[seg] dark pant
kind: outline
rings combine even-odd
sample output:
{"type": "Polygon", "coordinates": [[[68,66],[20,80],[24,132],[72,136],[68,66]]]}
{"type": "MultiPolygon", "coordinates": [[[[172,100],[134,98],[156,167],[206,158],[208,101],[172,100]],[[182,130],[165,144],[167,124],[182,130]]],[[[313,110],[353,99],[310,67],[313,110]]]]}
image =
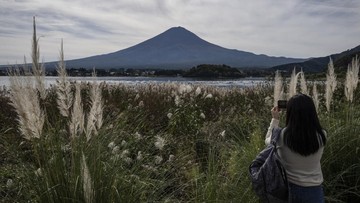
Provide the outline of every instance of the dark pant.
{"type": "Polygon", "coordinates": [[[319,186],[305,187],[299,186],[291,183],[289,184],[290,188],[290,192],[289,190],[290,195],[289,200],[290,203],[324,203],[324,196],[323,189],[321,185],[319,186]]]}

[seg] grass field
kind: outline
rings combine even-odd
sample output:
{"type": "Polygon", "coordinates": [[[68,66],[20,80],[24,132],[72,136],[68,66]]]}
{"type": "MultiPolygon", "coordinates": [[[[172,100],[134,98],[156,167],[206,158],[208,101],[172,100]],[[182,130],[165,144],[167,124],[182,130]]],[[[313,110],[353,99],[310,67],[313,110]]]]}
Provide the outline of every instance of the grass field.
{"type": "MultiPolygon", "coordinates": [[[[1,202],[199,202],[257,202],[248,177],[248,167],[251,161],[264,146],[264,137],[271,117],[270,110],[273,104],[273,87],[271,83],[251,88],[241,89],[230,89],[207,87],[197,87],[183,84],[141,85],[137,86],[113,85],[95,83],[67,83],[69,90],[68,94],[72,99],[68,106],[68,115],[64,116],[60,111],[65,109],[59,105],[60,89],[54,87],[46,90],[46,97],[42,98],[35,88],[23,87],[27,92],[35,94],[21,102],[31,102],[23,107],[35,104],[29,100],[37,97],[38,108],[32,108],[23,113],[16,112],[10,94],[2,92],[0,104],[1,134],[1,202]],[[43,120],[43,125],[23,125],[30,122],[43,120]],[[21,114],[28,114],[21,122],[21,114]]],[[[334,93],[330,112],[327,111],[324,99],[320,96],[325,94],[324,85],[319,85],[320,104],[319,115],[323,126],[328,132],[328,141],[322,161],[325,194],[328,202],[358,202],[360,197],[359,150],[359,90],[355,91],[353,103],[345,99],[343,87],[340,83],[334,93]]]]}
{"type": "MultiPolygon", "coordinates": [[[[311,95],[318,106],[318,113],[322,124],[328,135],[328,139],[322,160],[326,201],[351,203],[360,202],[360,101],[360,89],[356,88],[358,79],[358,62],[349,69],[346,78],[336,78],[330,64],[326,81],[318,83],[306,82],[304,73],[293,74],[291,80],[285,80],[277,73],[273,82],[249,88],[239,89],[229,89],[200,86],[194,86],[176,83],[130,86],[92,82],[88,83],[72,82],[67,80],[62,49],[58,71],[60,76],[57,85],[45,90],[43,75],[43,70],[40,61],[34,22],[33,51],[32,55],[33,61],[32,71],[26,73],[33,76],[22,77],[17,73],[13,73],[10,89],[0,90],[0,202],[41,202],[45,203],[70,202],[244,202],[259,202],[252,190],[248,172],[250,163],[264,146],[264,139],[271,117],[270,110],[277,99],[287,97],[300,91],[311,95]],[[314,84],[318,88],[308,91],[314,84]],[[297,83],[298,75],[301,82],[297,83]]],[[[283,127],[284,121],[283,115],[281,121],[283,127]]]]}

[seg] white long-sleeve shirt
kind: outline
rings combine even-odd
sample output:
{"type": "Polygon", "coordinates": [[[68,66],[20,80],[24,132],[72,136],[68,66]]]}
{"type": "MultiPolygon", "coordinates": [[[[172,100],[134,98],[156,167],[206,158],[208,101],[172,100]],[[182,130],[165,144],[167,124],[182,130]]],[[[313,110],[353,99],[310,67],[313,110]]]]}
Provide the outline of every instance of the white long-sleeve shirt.
{"type": "MultiPolygon", "coordinates": [[[[322,184],[323,180],[323,176],[321,168],[320,162],[323,152],[324,147],[322,145],[317,152],[308,156],[303,156],[298,153],[294,152],[290,149],[284,144],[284,130],[282,130],[280,137],[277,143],[277,150],[278,154],[287,173],[287,177],[289,182],[297,185],[305,187],[314,186],[318,186],[322,184]]],[[[272,119],[266,135],[265,142],[267,145],[271,143],[270,142],[273,127],[278,127],[280,121],[276,119],[272,119]]]]}

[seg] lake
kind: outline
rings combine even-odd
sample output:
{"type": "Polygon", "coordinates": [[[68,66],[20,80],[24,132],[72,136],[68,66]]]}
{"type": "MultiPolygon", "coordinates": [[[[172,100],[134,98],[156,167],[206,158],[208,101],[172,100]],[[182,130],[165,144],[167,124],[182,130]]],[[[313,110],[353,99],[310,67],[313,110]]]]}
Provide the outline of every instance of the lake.
{"type": "MultiPolygon", "coordinates": [[[[111,84],[120,84],[118,83],[129,85],[147,84],[152,83],[152,84],[161,83],[180,83],[198,85],[212,86],[221,87],[249,87],[257,85],[266,82],[266,78],[250,78],[228,79],[220,79],[210,80],[189,78],[177,77],[97,77],[96,80],[100,82],[104,81],[111,84]]],[[[10,83],[8,76],[0,76],[0,86],[3,87],[3,86],[8,87],[10,83]]],[[[46,76],[45,79],[46,85],[49,86],[52,84],[55,84],[58,77],[52,76],[46,76]]],[[[92,77],[67,77],[71,81],[93,81],[92,77]]]]}

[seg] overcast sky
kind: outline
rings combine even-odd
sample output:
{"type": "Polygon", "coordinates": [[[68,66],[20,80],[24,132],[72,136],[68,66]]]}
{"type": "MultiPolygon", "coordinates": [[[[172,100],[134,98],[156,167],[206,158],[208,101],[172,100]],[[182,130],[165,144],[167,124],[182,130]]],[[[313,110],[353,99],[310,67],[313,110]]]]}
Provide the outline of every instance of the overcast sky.
{"type": "Polygon", "coordinates": [[[355,0],[0,0],[0,64],[23,63],[24,55],[30,63],[32,28],[32,17],[36,15],[37,33],[40,38],[40,57],[43,62],[58,60],[61,38],[64,42],[65,60],[109,53],[130,47],[157,35],[172,27],[181,26],[189,30],[205,40],[223,47],[273,56],[281,56],[301,58],[324,56],[346,50],[360,45],[360,0],[355,0]]]}

